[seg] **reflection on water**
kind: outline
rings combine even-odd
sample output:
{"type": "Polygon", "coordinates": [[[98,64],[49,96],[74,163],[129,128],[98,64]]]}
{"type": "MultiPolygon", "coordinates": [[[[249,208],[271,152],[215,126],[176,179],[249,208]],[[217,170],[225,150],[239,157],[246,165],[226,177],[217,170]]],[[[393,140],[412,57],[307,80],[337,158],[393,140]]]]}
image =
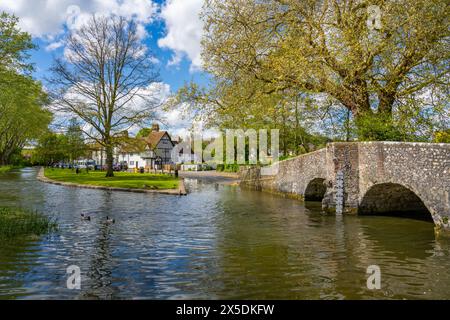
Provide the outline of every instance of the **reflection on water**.
{"type": "Polygon", "coordinates": [[[234,299],[358,299],[388,298],[393,299],[435,298],[442,299],[450,297],[450,276],[449,241],[435,240],[433,225],[428,222],[388,217],[338,217],[321,214],[320,204],[299,202],[248,190],[191,180],[187,181],[191,194],[186,197],[107,192],[97,190],[73,189],[36,182],[36,170],[26,169],[0,177],[0,205],[33,208],[57,218],[60,228],[59,233],[37,240],[0,244],[0,299],[38,299],[49,298],[76,299],[182,299],[186,298],[201,299],[227,298],[234,299]],[[366,268],[373,264],[381,266],[382,275],[382,291],[369,291],[366,287],[366,268]],[[66,290],[66,267],[77,264],[82,270],[82,291],[66,290]],[[79,213],[90,213],[92,222],[81,221],[79,213]],[[106,224],[106,215],[116,219],[116,225],[106,224]]]}

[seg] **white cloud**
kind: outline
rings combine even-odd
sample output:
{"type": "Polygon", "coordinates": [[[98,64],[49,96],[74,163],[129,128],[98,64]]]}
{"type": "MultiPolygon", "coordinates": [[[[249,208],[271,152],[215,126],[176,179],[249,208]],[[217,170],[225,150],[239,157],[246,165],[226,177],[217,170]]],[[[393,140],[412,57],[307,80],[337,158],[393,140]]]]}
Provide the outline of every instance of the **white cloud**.
{"type": "Polygon", "coordinates": [[[0,11],[5,11],[14,14],[20,18],[20,27],[34,36],[46,40],[49,44],[45,49],[50,52],[63,46],[60,41],[61,37],[67,29],[78,29],[92,14],[101,15],[116,14],[135,19],[138,23],[138,32],[142,39],[148,36],[145,27],[156,19],[160,6],[159,18],[165,22],[166,28],[166,35],[158,41],[158,46],[174,51],[168,65],[178,65],[185,57],[191,61],[191,71],[199,70],[202,64],[200,43],[203,31],[203,24],[199,16],[204,0],[167,0],[162,6],[157,4],[155,0],[28,0],[0,0],[0,11]]]}
{"type": "Polygon", "coordinates": [[[63,46],[64,46],[64,41],[56,41],[51,43],[47,46],[45,47],[46,51],[53,51],[63,46]]]}
{"type": "Polygon", "coordinates": [[[63,32],[65,27],[72,28],[80,26],[81,23],[92,14],[105,15],[116,14],[130,18],[134,18],[140,25],[140,32],[143,36],[145,32],[143,25],[152,21],[157,12],[157,6],[152,0],[32,0],[0,0],[0,11],[5,11],[14,14],[20,18],[20,26],[26,31],[32,34],[33,36],[51,40],[63,32]]]}
{"type": "Polygon", "coordinates": [[[167,48],[173,50],[174,54],[172,58],[169,62],[169,65],[178,65],[185,56],[192,61],[191,71],[200,69],[202,65],[201,52],[201,48],[200,44],[203,32],[203,23],[199,16],[204,0],[167,0],[161,11],[161,18],[165,21],[167,32],[166,36],[158,41],[158,45],[162,48],[167,48]]]}

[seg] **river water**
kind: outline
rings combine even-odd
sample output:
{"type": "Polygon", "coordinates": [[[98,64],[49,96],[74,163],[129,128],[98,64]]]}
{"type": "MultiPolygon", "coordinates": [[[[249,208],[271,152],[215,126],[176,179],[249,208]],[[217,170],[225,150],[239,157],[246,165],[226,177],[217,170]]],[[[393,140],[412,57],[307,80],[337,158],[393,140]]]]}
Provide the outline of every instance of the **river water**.
{"type": "Polygon", "coordinates": [[[450,299],[450,240],[435,239],[433,223],[393,217],[338,217],[321,214],[320,204],[312,203],[307,204],[233,186],[210,184],[195,180],[186,181],[192,194],[186,197],[151,195],[68,188],[37,182],[35,169],[25,169],[0,176],[0,206],[19,206],[40,211],[56,219],[60,225],[57,233],[37,239],[25,241],[11,241],[0,244],[0,299],[419,299],[450,299]],[[78,265],[82,275],[81,290],[67,290],[67,266],[78,265]],[[381,268],[381,290],[368,290],[366,270],[372,264],[381,268]],[[80,219],[81,212],[92,215],[92,221],[88,222],[80,219]],[[116,225],[106,224],[106,216],[116,218],[116,225]]]}

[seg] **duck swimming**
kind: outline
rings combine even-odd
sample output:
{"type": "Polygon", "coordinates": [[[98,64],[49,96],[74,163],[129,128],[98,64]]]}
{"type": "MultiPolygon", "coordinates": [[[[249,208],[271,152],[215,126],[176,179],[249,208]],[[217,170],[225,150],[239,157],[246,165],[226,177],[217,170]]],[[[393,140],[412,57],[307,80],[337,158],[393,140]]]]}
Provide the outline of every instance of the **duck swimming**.
{"type": "Polygon", "coordinates": [[[86,214],[81,214],[81,216],[82,220],[89,221],[91,221],[91,217],[89,216],[84,215],[86,214]]]}
{"type": "Polygon", "coordinates": [[[115,224],[115,219],[110,219],[107,215],[106,220],[106,222],[109,224],[115,224]]]}

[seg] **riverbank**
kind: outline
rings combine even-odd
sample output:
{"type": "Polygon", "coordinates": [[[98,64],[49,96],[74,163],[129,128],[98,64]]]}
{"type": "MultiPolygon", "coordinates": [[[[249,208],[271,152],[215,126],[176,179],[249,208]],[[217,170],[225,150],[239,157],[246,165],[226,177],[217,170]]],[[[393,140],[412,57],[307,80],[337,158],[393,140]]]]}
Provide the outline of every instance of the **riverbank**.
{"type": "Polygon", "coordinates": [[[14,169],[19,169],[22,167],[16,166],[7,165],[5,166],[0,166],[0,174],[9,172],[10,171],[14,169]]]}
{"type": "Polygon", "coordinates": [[[115,173],[115,178],[105,178],[105,172],[90,171],[89,173],[83,173],[77,174],[71,170],[59,169],[47,169],[41,168],[38,174],[38,178],[41,182],[54,184],[68,187],[72,187],[94,189],[113,191],[118,191],[140,193],[156,193],[172,195],[186,195],[186,189],[184,185],[184,181],[167,175],[139,174],[135,174],[119,172],[115,173]]]}
{"type": "Polygon", "coordinates": [[[32,212],[17,208],[6,208],[0,207],[0,239],[8,239],[18,237],[37,237],[57,229],[56,223],[52,221],[47,217],[36,212],[32,212]]]}

